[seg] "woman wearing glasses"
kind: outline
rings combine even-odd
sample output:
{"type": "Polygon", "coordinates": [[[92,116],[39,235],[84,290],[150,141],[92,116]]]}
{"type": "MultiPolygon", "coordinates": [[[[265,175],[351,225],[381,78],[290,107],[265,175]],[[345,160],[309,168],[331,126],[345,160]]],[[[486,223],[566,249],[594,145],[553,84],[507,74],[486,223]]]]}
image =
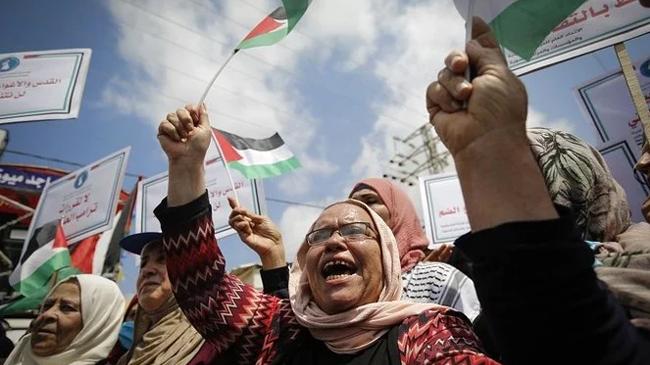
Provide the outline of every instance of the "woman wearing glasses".
{"type": "Polygon", "coordinates": [[[353,200],[336,203],[326,208],[312,226],[300,248],[291,272],[289,287],[290,299],[282,299],[261,293],[225,272],[225,261],[215,239],[210,207],[205,188],[203,162],[210,139],[210,128],[206,109],[189,106],[168,115],[159,128],[159,141],[169,160],[169,179],[168,196],[155,211],[161,223],[168,272],[176,299],[191,323],[216,350],[213,362],[248,364],[440,364],[444,363],[497,364],[481,353],[480,345],[465,315],[435,304],[401,302],[400,260],[395,238],[384,221],[363,203],[353,200]]]}

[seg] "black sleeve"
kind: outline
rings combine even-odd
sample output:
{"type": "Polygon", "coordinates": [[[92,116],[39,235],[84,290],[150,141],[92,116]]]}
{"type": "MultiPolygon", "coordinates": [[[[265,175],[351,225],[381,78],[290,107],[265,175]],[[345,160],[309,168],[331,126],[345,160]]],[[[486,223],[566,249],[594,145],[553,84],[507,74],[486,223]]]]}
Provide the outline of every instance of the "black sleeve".
{"type": "Polygon", "coordinates": [[[289,274],[288,265],[283,267],[267,270],[261,270],[260,272],[263,285],[263,290],[265,294],[269,294],[282,299],[286,299],[289,298],[288,287],[289,274]]]}
{"type": "Polygon", "coordinates": [[[473,277],[484,316],[505,364],[650,364],[650,345],[630,323],[621,307],[597,279],[593,268],[594,254],[576,232],[570,212],[559,209],[562,218],[548,221],[507,223],[494,228],[465,235],[457,240],[456,244],[473,262],[473,277]]]}

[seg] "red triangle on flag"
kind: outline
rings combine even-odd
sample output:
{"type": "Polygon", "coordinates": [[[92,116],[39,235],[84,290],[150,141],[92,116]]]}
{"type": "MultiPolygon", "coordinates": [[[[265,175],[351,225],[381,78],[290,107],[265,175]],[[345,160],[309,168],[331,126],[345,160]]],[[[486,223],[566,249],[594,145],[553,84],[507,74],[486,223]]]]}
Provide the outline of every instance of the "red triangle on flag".
{"type": "Polygon", "coordinates": [[[52,247],[53,248],[67,248],[67,241],[61,222],[59,221],[56,229],[54,241],[52,247]]]}
{"type": "Polygon", "coordinates": [[[226,162],[231,162],[240,160],[243,158],[236,150],[229,141],[227,137],[226,137],[216,129],[212,128],[213,134],[222,151],[224,156],[223,156],[226,162]]]}

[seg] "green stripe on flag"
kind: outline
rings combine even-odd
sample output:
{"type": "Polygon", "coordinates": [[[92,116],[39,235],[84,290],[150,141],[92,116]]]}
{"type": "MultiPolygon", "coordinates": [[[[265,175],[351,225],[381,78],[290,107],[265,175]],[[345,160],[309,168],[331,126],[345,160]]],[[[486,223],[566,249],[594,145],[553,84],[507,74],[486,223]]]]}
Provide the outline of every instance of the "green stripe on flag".
{"type": "Polygon", "coordinates": [[[287,16],[288,23],[287,34],[292,30],[304,14],[309,6],[310,0],[283,0],[283,5],[285,9],[287,16]]]}
{"type": "Polygon", "coordinates": [[[552,30],[584,3],[587,0],[550,0],[546,1],[532,0],[518,0],[509,6],[494,19],[490,23],[500,44],[524,59],[530,60],[539,46],[552,30]]]}
{"type": "Polygon", "coordinates": [[[14,286],[15,290],[26,296],[30,296],[31,293],[36,291],[47,284],[52,274],[56,271],[64,267],[72,265],[69,253],[67,249],[65,249],[57,252],[45,262],[41,263],[39,267],[32,273],[28,277],[21,280],[14,286]]]}
{"type": "Polygon", "coordinates": [[[261,46],[266,46],[274,44],[278,42],[284,38],[288,34],[286,26],[272,32],[263,34],[259,36],[246,40],[242,41],[237,47],[237,49],[243,49],[256,47],[261,46]]]}
{"type": "Polygon", "coordinates": [[[244,165],[237,161],[230,162],[228,166],[239,171],[248,179],[256,179],[277,176],[298,168],[301,166],[298,160],[294,157],[290,158],[290,159],[271,164],[261,165],[252,165],[250,166],[244,165]]]}

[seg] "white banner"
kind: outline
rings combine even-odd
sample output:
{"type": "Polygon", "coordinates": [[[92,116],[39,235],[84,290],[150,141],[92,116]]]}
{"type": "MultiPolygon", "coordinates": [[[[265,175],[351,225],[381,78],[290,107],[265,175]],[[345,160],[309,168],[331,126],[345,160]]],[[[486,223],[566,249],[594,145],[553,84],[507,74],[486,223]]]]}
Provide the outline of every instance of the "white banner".
{"type": "Polygon", "coordinates": [[[55,119],[69,119],[78,117],[91,55],[91,49],[70,49],[66,50],[41,51],[0,54],[0,123],[6,123],[55,119]]]}
{"type": "Polygon", "coordinates": [[[650,9],[641,6],[638,0],[589,0],[579,7],[577,11],[565,20],[548,35],[536,51],[531,60],[527,61],[507,50],[505,51],[509,66],[515,74],[520,75],[600,49],[641,35],[650,32],[650,9]]]}
{"type": "MultiPolygon", "coordinates": [[[[227,196],[233,196],[232,189],[223,163],[219,155],[213,141],[208,151],[205,168],[206,184],[212,209],[212,218],[217,238],[221,238],[235,233],[228,224],[228,220],[231,210],[227,200],[227,196]]],[[[160,232],[161,230],[159,222],[153,212],[156,206],[167,196],[168,180],[168,173],[166,172],[144,180],[139,183],[135,209],[135,232],[160,232]]],[[[240,203],[244,207],[259,214],[265,210],[263,193],[259,182],[255,180],[249,180],[236,170],[230,169],[240,203]]]]}
{"type": "Polygon", "coordinates": [[[24,249],[31,238],[34,227],[40,227],[47,223],[60,219],[68,244],[72,244],[90,236],[111,229],[128,160],[130,146],[48,184],[42,192],[35,214],[31,222],[24,249]]]}
{"type": "Polygon", "coordinates": [[[432,244],[451,243],[460,236],[470,231],[470,227],[462,194],[460,183],[456,175],[452,174],[442,174],[420,177],[420,189],[426,232],[432,244]]]}
{"type": "Polygon", "coordinates": [[[601,146],[599,149],[612,174],[625,191],[632,215],[633,222],[643,222],[645,219],[640,208],[650,193],[650,189],[641,173],[635,171],[634,166],[639,156],[633,152],[636,143],[628,139],[601,146]]]}
{"type": "MultiPolygon", "coordinates": [[[[638,116],[621,69],[613,71],[603,74],[576,88],[575,92],[577,100],[586,119],[593,127],[596,135],[600,138],[600,142],[606,144],[630,139],[635,142],[630,146],[636,156],[640,155],[644,137],[643,126],[638,116]]],[[[636,74],[647,102],[650,106],[650,55],[644,59],[635,63],[636,74]]]]}

